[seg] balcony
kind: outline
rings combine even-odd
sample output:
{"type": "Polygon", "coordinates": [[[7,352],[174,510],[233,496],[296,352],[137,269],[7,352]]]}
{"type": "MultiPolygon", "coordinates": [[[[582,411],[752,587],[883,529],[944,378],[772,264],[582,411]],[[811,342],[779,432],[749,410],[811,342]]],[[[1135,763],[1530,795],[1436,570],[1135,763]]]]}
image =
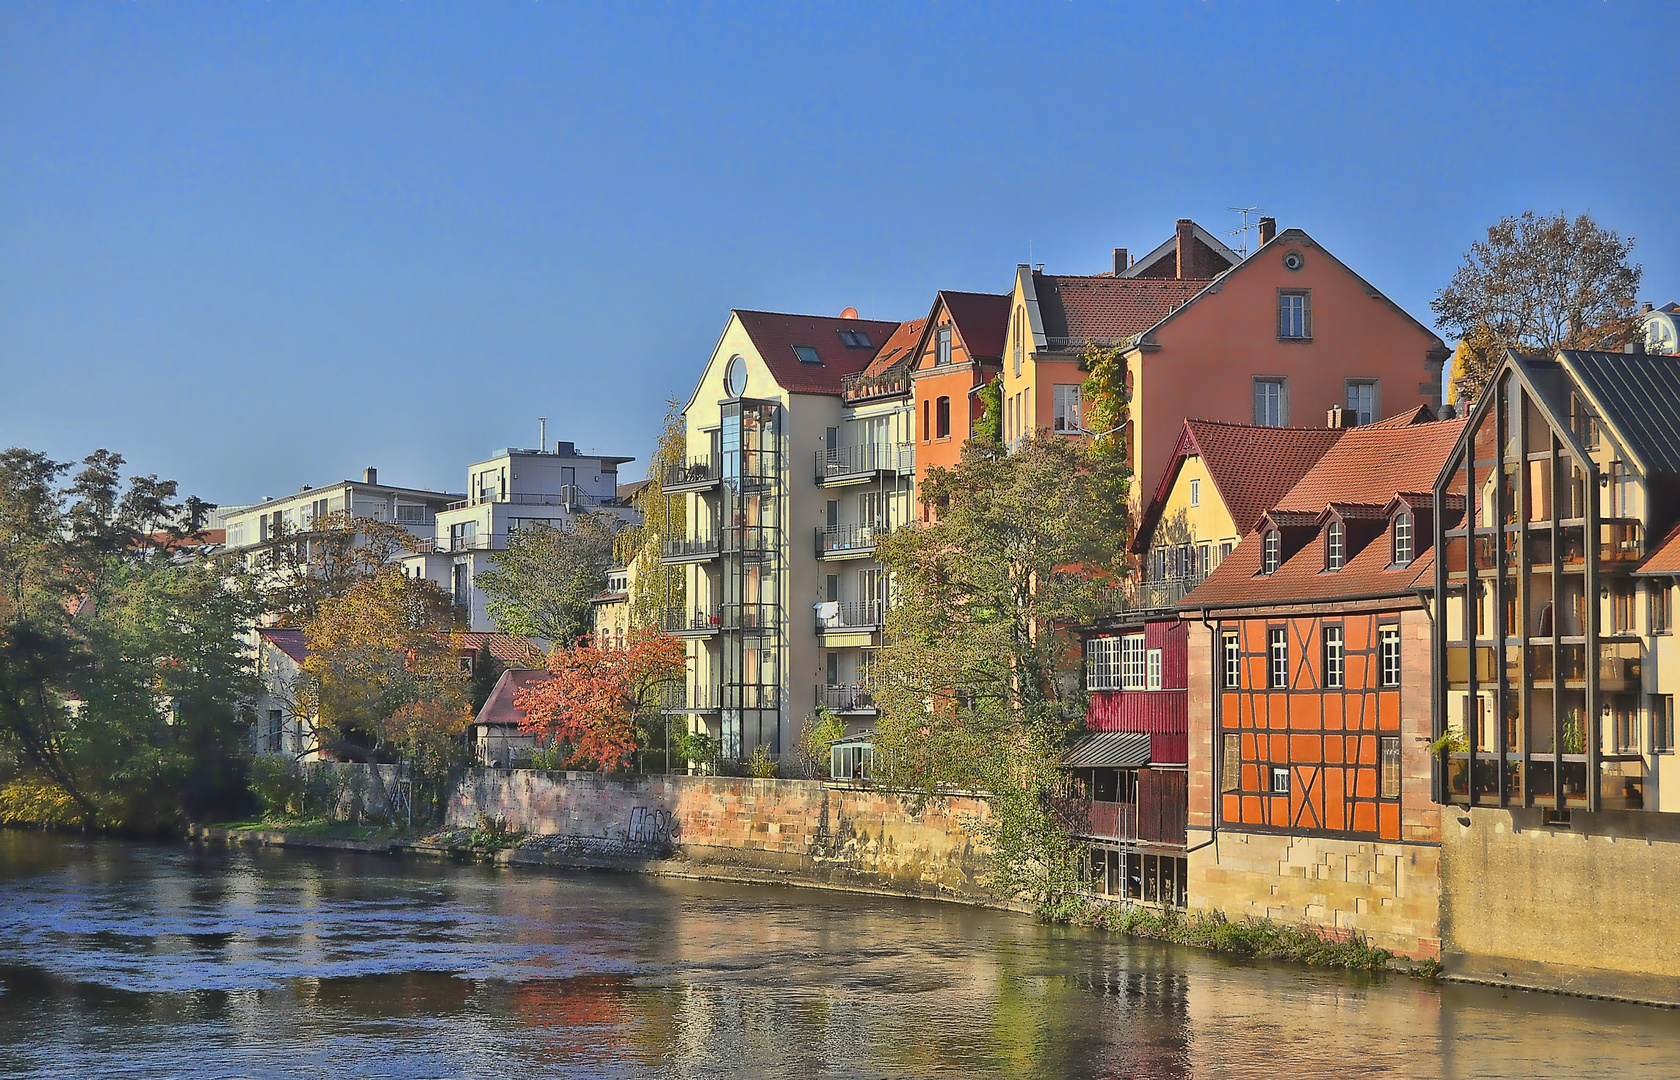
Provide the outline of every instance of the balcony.
{"type": "Polygon", "coordinates": [[[662,560],[666,565],[696,563],[713,559],[719,552],[721,546],[717,536],[703,538],[666,540],[663,549],[662,560]]]}
{"type": "Polygon", "coordinates": [[[842,396],[848,403],[908,393],[911,385],[908,370],[900,369],[868,376],[861,372],[841,377],[842,396]]]}
{"type": "Polygon", "coordinates": [[[1184,785],[1168,783],[1157,791],[1139,790],[1140,802],[1114,802],[1073,798],[1058,800],[1056,805],[1065,827],[1072,835],[1082,838],[1110,842],[1134,842],[1183,846],[1186,842],[1187,806],[1184,785]]]}
{"type": "Polygon", "coordinates": [[[908,443],[882,443],[818,450],[815,455],[815,481],[820,486],[837,486],[871,481],[883,476],[892,477],[914,471],[913,446],[908,443]]]}
{"type": "Polygon", "coordinates": [[[878,536],[886,534],[887,528],[870,525],[835,525],[817,528],[815,535],[815,553],[818,559],[845,559],[867,557],[874,553],[878,536]]]}
{"type": "Polygon", "coordinates": [[[661,472],[660,478],[663,490],[670,492],[702,490],[714,486],[721,477],[720,462],[710,456],[690,457],[683,462],[666,466],[661,472]]]}
{"type": "Polygon", "coordinates": [[[776,550],[778,530],[760,526],[735,526],[723,530],[722,543],[722,551],[731,554],[760,555],[768,554],[776,550]]]}
{"type": "Polygon", "coordinates": [[[704,636],[717,633],[723,628],[723,614],[721,606],[666,610],[662,619],[662,626],[665,631],[677,636],[704,636]]]}
{"type": "Polygon", "coordinates": [[[577,485],[563,485],[559,491],[554,493],[525,493],[505,494],[487,493],[471,498],[450,503],[444,509],[449,511],[494,503],[524,506],[556,506],[585,509],[625,506],[627,502],[614,496],[596,495],[577,485]]]}
{"type": "Polygon", "coordinates": [[[417,550],[423,553],[430,552],[443,554],[505,549],[510,534],[504,533],[475,533],[461,536],[440,536],[428,546],[423,543],[417,550]]]}
{"type": "Polygon", "coordinates": [[[861,684],[825,684],[816,686],[816,698],[828,711],[839,714],[875,714],[877,710],[871,688],[861,684]]]}
{"type": "Polygon", "coordinates": [[[660,693],[663,711],[688,713],[715,712],[720,708],[721,696],[721,687],[715,684],[692,684],[672,683],[661,687],[660,693]]]}
{"type": "Polygon", "coordinates": [[[1154,581],[1141,581],[1131,580],[1105,591],[1101,598],[1101,616],[1113,619],[1120,619],[1169,612],[1205,579],[1205,574],[1192,574],[1154,581]]]}
{"type": "Polygon", "coordinates": [[[816,629],[820,633],[825,631],[848,632],[872,631],[880,627],[885,606],[877,601],[853,601],[849,602],[827,602],[816,605],[815,614],[816,629]]]}

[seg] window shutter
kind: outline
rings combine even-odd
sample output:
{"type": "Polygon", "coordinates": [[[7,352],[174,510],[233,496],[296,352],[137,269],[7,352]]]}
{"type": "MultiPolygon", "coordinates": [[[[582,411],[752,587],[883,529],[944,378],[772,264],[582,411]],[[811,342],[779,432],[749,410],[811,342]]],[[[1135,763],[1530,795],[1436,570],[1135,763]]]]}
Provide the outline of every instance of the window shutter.
{"type": "Polygon", "coordinates": [[[1222,758],[1222,767],[1221,788],[1222,792],[1232,792],[1239,791],[1241,786],[1241,765],[1240,734],[1225,734],[1222,758]]]}
{"type": "Polygon", "coordinates": [[[1304,290],[1302,294],[1302,318],[1301,337],[1312,338],[1311,290],[1304,290]]]}
{"type": "Polygon", "coordinates": [[[1277,336],[1282,339],[1288,335],[1288,320],[1287,316],[1288,304],[1288,299],[1287,295],[1280,293],[1277,298],[1277,336]]]}

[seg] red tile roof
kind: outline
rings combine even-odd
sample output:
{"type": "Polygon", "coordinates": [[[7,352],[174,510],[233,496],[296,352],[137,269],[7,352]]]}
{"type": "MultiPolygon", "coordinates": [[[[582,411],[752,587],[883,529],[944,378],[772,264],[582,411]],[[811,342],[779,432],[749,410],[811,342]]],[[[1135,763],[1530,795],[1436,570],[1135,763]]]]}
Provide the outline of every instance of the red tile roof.
{"type": "Polygon", "coordinates": [[[915,347],[927,322],[926,317],[901,323],[889,338],[881,346],[875,357],[864,371],[865,377],[878,376],[896,367],[908,365],[913,358],[915,347]]]}
{"type": "Polygon", "coordinates": [[[1144,332],[1184,304],[1211,283],[1207,280],[1195,280],[1046,275],[1034,272],[1033,281],[1043,328],[1052,349],[1075,348],[1087,341],[1113,342],[1144,332]]]}
{"type": "Polygon", "coordinates": [[[1640,565],[1636,572],[1643,574],[1680,575],[1680,525],[1676,525],[1659,543],[1640,565]]]}
{"type": "Polygon", "coordinates": [[[259,635],[280,650],[292,660],[300,664],[307,660],[308,650],[303,630],[295,628],[264,628],[258,630],[259,635]]]}
{"type": "Polygon", "coordinates": [[[543,660],[543,653],[529,637],[501,633],[467,632],[459,635],[463,652],[469,651],[475,654],[487,645],[492,656],[507,665],[540,666],[543,660]]]}
{"type": "Polygon", "coordinates": [[[1258,607],[1365,596],[1401,595],[1431,580],[1430,528],[1421,520],[1413,531],[1418,557],[1405,567],[1392,566],[1388,534],[1380,521],[1369,521],[1368,506],[1390,507],[1396,495],[1414,495],[1430,489],[1465,426],[1465,417],[1446,421],[1398,426],[1374,425],[1346,430],[1266,516],[1283,526],[1311,525],[1312,535],[1270,575],[1260,574],[1263,539],[1260,532],[1250,531],[1232,554],[1187,596],[1180,607],[1258,607]],[[1317,538],[1327,507],[1343,507],[1358,524],[1349,527],[1347,564],[1337,572],[1325,571],[1323,546],[1317,538]]]}
{"type": "Polygon", "coordinates": [[[899,328],[900,323],[804,315],[737,310],[733,314],[738,318],[780,386],[791,392],[840,395],[842,376],[862,371],[874,359],[881,347],[899,328]],[[840,330],[863,332],[871,342],[868,348],[847,347],[840,338],[840,330]],[[815,349],[821,364],[802,363],[794,351],[794,345],[815,349]]]}
{"type": "Polygon", "coordinates": [[[1001,360],[1004,354],[1012,294],[986,294],[941,290],[938,295],[956,327],[957,332],[972,358],[1001,360]]]}
{"type": "Polygon", "coordinates": [[[523,714],[515,707],[514,700],[518,691],[545,681],[554,676],[546,669],[510,669],[502,673],[475,720],[479,724],[518,724],[523,718],[523,714]]]}

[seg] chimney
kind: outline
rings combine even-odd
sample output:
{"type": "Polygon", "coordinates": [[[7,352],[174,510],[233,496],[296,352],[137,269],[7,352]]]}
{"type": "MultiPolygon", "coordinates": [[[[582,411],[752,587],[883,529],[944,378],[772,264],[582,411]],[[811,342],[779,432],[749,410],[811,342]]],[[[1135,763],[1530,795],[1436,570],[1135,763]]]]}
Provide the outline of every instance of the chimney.
{"type": "Polygon", "coordinates": [[[1193,234],[1194,224],[1191,219],[1178,219],[1176,234],[1176,254],[1177,260],[1176,277],[1181,280],[1191,278],[1194,238],[1193,234]]]}
{"type": "Polygon", "coordinates": [[[1651,312],[1654,306],[1652,302],[1647,301],[1640,304],[1639,311],[1642,314],[1651,312]]]}
{"type": "Polygon", "coordinates": [[[1258,231],[1259,245],[1264,246],[1276,237],[1277,229],[1275,217],[1263,216],[1258,219],[1258,231]]]}
{"type": "Polygon", "coordinates": [[[1127,249],[1122,247],[1113,248],[1113,270],[1115,275],[1118,276],[1124,272],[1129,266],[1127,249]]]}
{"type": "Polygon", "coordinates": [[[1327,427],[1332,429],[1356,426],[1356,416],[1346,411],[1342,405],[1338,404],[1329,407],[1327,414],[1327,427]]]}
{"type": "Polygon", "coordinates": [[[377,484],[377,469],[374,467],[367,467],[364,469],[363,482],[369,484],[377,484]]]}

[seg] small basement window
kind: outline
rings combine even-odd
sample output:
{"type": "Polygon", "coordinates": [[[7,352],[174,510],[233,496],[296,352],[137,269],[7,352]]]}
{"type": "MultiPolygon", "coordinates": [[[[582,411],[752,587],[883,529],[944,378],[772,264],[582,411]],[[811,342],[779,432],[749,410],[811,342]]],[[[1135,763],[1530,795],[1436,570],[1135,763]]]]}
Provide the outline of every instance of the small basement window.
{"type": "Polygon", "coordinates": [[[792,348],[801,363],[821,365],[822,361],[814,347],[808,346],[795,345],[792,348]]]}

